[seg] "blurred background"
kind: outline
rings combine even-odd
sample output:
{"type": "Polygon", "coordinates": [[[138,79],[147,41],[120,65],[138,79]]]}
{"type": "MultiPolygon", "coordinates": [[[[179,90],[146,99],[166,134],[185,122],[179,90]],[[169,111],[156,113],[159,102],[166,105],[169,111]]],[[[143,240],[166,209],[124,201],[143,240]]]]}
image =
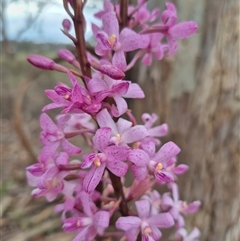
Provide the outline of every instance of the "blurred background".
{"type": "MultiPolygon", "coordinates": [[[[239,42],[239,0],[172,0],[178,11],[179,21],[193,20],[198,23],[199,29],[196,35],[179,43],[179,51],[175,56],[159,61],[154,61],[150,68],[138,64],[128,73],[127,78],[139,83],[146,93],[146,99],[128,102],[139,121],[142,112],[157,113],[160,117],[158,123],[168,123],[170,132],[164,141],[172,140],[180,146],[182,151],[179,157],[179,163],[187,163],[191,168],[185,175],[179,178],[181,199],[187,201],[202,200],[202,207],[198,213],[187,217],[187,226],[190,230],[196,225],[202,232],[201,241],[240,241],[240,129],[239,42]]],[[[1,78],[2,82],[1,123],[1,215],[0,224],[3,241],[50,241],[54,240],[65,241],[70,240],[74,235],[62,233],[60,217],[53,213],[54,204],[48,202],[43,199],[33,200],[30,195],[31,189],[26,183],[25,168],[35,162],[40,149],[39,137],[40,129],[38,121],[42,107],[49,102],[44,94],[44,90],[53,88],[58,81],[67,81],[66,75],[49,71],[41,71],[29,65],[25,58],[30,54],[40,54],[58,61],[57,50],[63,48],[74,49],[69,39],[60,32],[62,20],[67,16],[62,7],[62,0],[2,0],[1,16],[1,78]]],[[[89,0],[84,12],[88,23],[93,22],[98,23],[92,14],[103,5],[101,0],[89,0]]],[[[165,0],[149,0],[149,8],[159,7],[164,10],[165,0]]],[[[87,24],[86,39],[90,44],[92,40],[90,24],[87,24]]]]}

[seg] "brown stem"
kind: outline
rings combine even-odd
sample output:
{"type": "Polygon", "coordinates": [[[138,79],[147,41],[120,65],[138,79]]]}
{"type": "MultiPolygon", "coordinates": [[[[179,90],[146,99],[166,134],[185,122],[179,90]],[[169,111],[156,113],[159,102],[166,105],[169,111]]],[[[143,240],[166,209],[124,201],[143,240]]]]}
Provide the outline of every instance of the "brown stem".
{"type": "Polygon", "coordinates": [[[84,28],[85,20],[82,12],[83,10],[83,5],[82,0],[74,0],[74,18],[73,16],[74,25],[77,41],[75,44],[76,46],[79,63],[80,64],[83,75],[88,77],[91,78],[91,70],[90,65],[87,60],[86,47],[84,36],[84,28]]]}
{"type": "Polygon", "coordinates": [[[122,29],[128,25],[128,0],[121,0],[120,5],[120,17],[121,21],[120,24],[120,28],[122,29]]]}
{"type": "Polygon", "coordinates": [[[116,176],[110,171],[108,169],[110,180],[111,178],[112,185],[114,189],[115,194],[117,198],[117,199],[121,198],[121,202],[119,206],[120,207],[120,211],[123,217],[124,216],[128,216],[128,208],[127,204],[123,190],[123,187],[121,182],[121,178],[116,176]]]}
{"type": "MultiPolygon", "coordinates": [[[[100,181],[96,188],[96,191],[100,193],[101,195],[103,191],[103,183],[104,182],[100,181]]],[[[98,208],[102,207],[101,206],[101,199],[98,199],[95,203],[98,208]]]]}
{"type": "Polygon", "coordinates": [[[60,165],[59,168],[61,170],[67,171],[76,170],[80,170],[81,169],[81,165],[79,164],[71,164],[67,165],[60,165]]]}

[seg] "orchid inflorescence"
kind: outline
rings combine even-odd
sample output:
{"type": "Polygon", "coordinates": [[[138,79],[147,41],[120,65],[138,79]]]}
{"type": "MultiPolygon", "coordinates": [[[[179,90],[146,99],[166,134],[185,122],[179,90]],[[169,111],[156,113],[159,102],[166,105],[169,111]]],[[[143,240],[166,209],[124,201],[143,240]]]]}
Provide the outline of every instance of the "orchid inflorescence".
{"type": "Polygon", "coordinates": [[[78,58],[68,50],[62,48],[58,53],[59,57],[73,66],[74,70],[56,63],[52,60],[38,55],[32,55],[28,57],[28,61],[35,66],[42,69],[59,71],[67,74],[72,85],[60,83],[54,88],[45,91],[46,95],[52,102],[43,108],[43,112],[57,108],[61,108],[61,114],[56,117],[56,125],[46,113],[41,114],[40,123],[42,130],[40,137],[43,147],[38,157],[38,163],[27,167],[27,176],[30,185],[35,187],[31,194],[35,197],[45,196],[48,201],[54,201],[59,194],[63,195],[62,203],[55,206],[55,212],[62,212],[63,229],[67,232],[78,231],[74,241],[97,239],[101,236],[130,241],[138,240],[151,241],[161,239],[162,235],[160,229],[174,226],[176,231],[171,240],[197,241],[200,233],[196,227],[189,235],[185,228],[184,216],[197,211],[200,205],[200,200],[188,204],[184,201],[179,200],[178,187],[176,183],[177,177],[188,170],[188,165],[176,165],[180,148],[174,143],[170,141],[162,145],[159,138],[168,134],[168,127],[166,123],[154,127],[158,118],[156,114],[143,113],[142,118],[142,124],[138,124],[125,99],[126,98],[144,98],[144,93],[139,85],[128,80],[123,80],[126,72],[132,68],[138,59],[145,65],[151,65],[153,57],[160,60],[176,53],[178,47],[177,40],[187,38],[197,31],[197,24],[191,21],[178,23],[177,13],[174,4],[166,3],[166,8],[160,16],[160,9],[148,10],[146,0],[138,0],[138,7],[128,6],[128,1],[123,0],[118,4],[113,5],[110,1],[104,0],[104,9],[94,15],[102,21],[102,27],[92,24],[93,34],[96,40],[95,55],[87,51],[84,38],[85,21],[82,11],[86,1],[78,0],[63,0],[64,6],[74,24],[76,37],[70,35],[71,21],[66,18],[63,22],[63,33],[71,39],[75,45],[78,58]],[[76,136],[82,136],[91,151],[82,155],[79,160],[71,158],[82,153],[82,149],[73,144],[68,140],[76,136]],[[165,184],[170,191],[161,195],[154,188],[165,184]],[[126,52],[135,51],[134,57],[130,61],[126,62],[126,52]],[[126,188],[127,174],[135,178],[126,188]]]}

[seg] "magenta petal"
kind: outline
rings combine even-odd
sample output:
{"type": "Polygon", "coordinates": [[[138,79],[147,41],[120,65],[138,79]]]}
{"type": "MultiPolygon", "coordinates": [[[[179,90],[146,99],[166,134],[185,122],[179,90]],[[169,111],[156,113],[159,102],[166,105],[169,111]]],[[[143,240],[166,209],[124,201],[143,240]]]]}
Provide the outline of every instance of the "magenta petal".
{"type": "Polygon", "coordinates": [[[94,36],[96,37],[97,33],[102,30],[101,29],[100,27],[99,27],[93,23],[92,22],[91,28],[92,26],[92,31],[94,36]]]}
{"type": "Polygon", "coordinates": [[[57,116],[57,126],[60,128],[58,129],[64,130],[64,128],[67,124],[71,117],[72,116],[67,114],[65,115],[61,115],[57,116]]]}
{"type": "Polygon", "coordinates": [[[104,151],[107,147],[108,146],[111,135],[112,130],[110,129],[112,128],[104,127],[99,129],[98,129],[94,137],[93,138],[94,147],[96,150],[100,150],[100,151],[104,152],[104,151]]]}
{"type": "Polygon", "coordinates": [[[130,128],[123,133],[121,138],[123,143],[132,143],[136,141],[142,140],[144,138],[149,135],[148,131],[144,126],[140,125],[136,125],[136,126],[130,128]]]}
{"type": "Polygon", "coordinates": [[[133,229],[138,229],[141,224],[141,219],[137,217],[129,216],[127,217],[121,217],[117,219],[116,224],[115,224],[117,228],[127,231],[133,229]]]}
{"type": "Polygon", "coordinates": [[[140,148],[146,152],[149,156],[149,157],[153,157],[155,155],[156,147],[154,143],[150,141],[144,141],[140,144],[140,148]]]}
{"type": "Polygon", "coordinates": [[[184,211],[185,214],[192,213],[196,212],[199,208],[201,204],[201,202],[199,201],[195,201],[189,204],[188,205],[187,209],[185,210],[184,211]]]}
{"type": "Polygon", "coordinates": [[[89,153],[91,154],[87,154],[83,155],[83,161],[81,165],[81,168],[84,169],[91,167],[91,166],[93,163],[93,161],[97,154],[95,153],[89,153]]]}
{"type": "Polygon", "coordinates": [[[167,38],[169,46],[169,50],[166,56],[167,57],[174,55],[177,51],[178,49],[178,45],[177,41],[172,37],[173,36],[167,35],[167,38]]]}
{"type": "Polygon", "coordinates": [[[64,104],[69,105],[69,101],[67,101],[67,100],[63,98],[64,97],[59,95],[54,91],[56,90],[45,90],[45,93],[47,97],[53,101],[53,102],[57,103],[61,104],[60,103],[64,104]]]}
{"type": "Polygon", "coordinates": [[[138,34],[132,30],[127,28],[124,28],[120,34],[120,37],[119,37],[122,48],[123,51],[126,52],[132,51],[138,49],[143,49],[148,47],[149,43],[150,40],[148,35],[142,35],[138,34]]]}
{"type": "Polygon", "coordinates": [[[142,220],[148,218],[150,213],[150,206],[151,208],[149,200],[138,200],[140,201],[136,201],[135,204],[137,211],[138,215],[142,220]]]}
{"type": "Polygon", "coordinates": [[[108,147],[105,150],[105,154],[106,154],[108,159],[115,160],[113,161],[120,160],[118,161],[126,160],[129,153],[130,148],[127,146],[118,146],[112,145],[108,147]]]}
{"type": "Polygon", "coordinates": [[[121,161],[108,161],[107,164],[107,168],[114,174],[119,177],[121,177],[125,176],[126,173],[128,169],[128,165],[121,161]]]}
{"type": "Polygon", "coordinates": [[[58,127],[56,125],[46,113],[42,113],[40,117],[40,124],[42,129],[45,130],[50,133],[56,133],[58,131],[58,127]]]}
{"type": "Polygon", "coordinates": [[[105,169],[106,164],[104,163],[102,163],[100,167],[95,166],[89,170],[85,177],[83,181],[83,189],[88,193],[90,193],[94,191],[96,187],[99,183],[102,177],[103,173],[105,169]]]}
{"type": "Polygon", "coordinates": [[[56,166],[65,165],[67,165],[68,164],[69,156],[66,152],[60,152],[57,156],[55,160],[55,162],[56,166]]]}
{"type": "Polygon", "coordinates": [[[148,162],[149,164],[150,159],[149,155],[144,151],[140,149],[135,149],[131,151],[128,156],[128,160],[135,164],[137,166],[147,166],[148,162]]]}
{"type": "Polygon", "coordinates": [[[125,71],[127,67],[126,58],[123,51],[121,50],[120,50],[116,52],[115,53],[113,56],[112,63],[115,67],[116,66],[123,71],[125,71]]]}
{"type": "Polygon", "coordinates": [[[114,33],[118,39],[119,31],[119,25],[116,15],[117,14],[113,11],[110,12],[103,15],[102,19],[104,30],[107,34],[109,36],[113,35],[114,33]]]}
{"type": "Polygon", "coordinates": [[[145,96],[143,91],[139,85],[135,83],[131,83],[126,94],[123,95],[124,98],[144,98],[145,96]]]}
{"type": "Polygon", "coordinates": [[[132,122],[126,120],[122,118],[119,118],[116,124],[118,131],[118,132],[120,135],[130,128],[132,126],[132,122]]]}
{"type": "Polygon", "coordinates": [[[163,145],[160,149],[156,154],[154,158],[154,161],[160,162],[164,164],[165,163],[170,159],[173,157],[174,157],[180,152],[180,148],[174,143],[170,141],[163,145]]]}
{"type": "Polygon", "coordinates": [[[169,182],[173,182],[174,180],[174,176],[170,173],[166,171],[161,171],[159,172],[154,172],[156,178],[158,182],[162,183],[169,182]]]}
{"type": "Polygon", "coordinates": [[[113,120],[111,116],[107,110],[108,109],[104,109],[98,113],[96,117],[98,123],[100,127],[110,127],[113,133],[113,134],[117,134],[118,133],[118,129],[117,131],[116,125],[113,120]]]}
{"type": "Polygon", "coordinates": [[[60,142],[58,141],[56,142],[54,142],[47,145],[43,147],[39,156],[39,159],[43,160],[45,162],[49,159],[53,157],[53,156],[57,150],[59,146],[60,142]]]}
{"type": "Polygon", "coordinates": [[[174,221],[172,215],[169,213],[161,213],[156,215],[155,215],[149,218],[148,219],[148,223],[151,225],[157,226],[159,228],[168,228],[174,225],[174,221]]]}
{"type": "Polygon", "coordinates": [[[179,175],[184,173],[190,168],[188,166],[184,164],[181,164],[179,165],[173,169],[173,173],[179,175]]]}
{"type": "Polygon", "coordinates": [[[162,236],[162,234],[160,230],[155,226],[151,226],[152,231],[152,235],[151,235],[153,239],[153,241],[157,240],[161,240],[160,239],[162,236]]]}
{"type": "Polygon", "coordinates": [[[92,216],[91,204],[89,194],[82,191],[79,195],[83,208],[84,213],[88,215],[88,216],[92,216]]]}
{"type": "Polygon", "coordinates": [[[105,91],[108,90],[108,87],[105,82],[101,79],[98,78],[94,78],[90,80],[87,85],[88,87],[89,92],[92,94],[93,94],[97,93],[101,91],[105,91]]]}
{"type": "Polygon", "coordinates": [[[109,64],[101,64],[99,68],[99,71],[103,73],[104,74],[105,74],[114,79],[117,80],[123,79],[125,76],[124,72],[119,68],[116,66],[109,64]]]}
{"type": "Polygon", "coordinates": [[[69,104],[63,103],[51,103],[47,105],[41,110],[44,111],[45,111],[57,108],[64,107],[68,106],[70,104],[68,103],[69,104]]]}
{"type": "Polygon", "coordinates": [[[113,47],[109,44],[108,40],[108,36],[105,32],[101,31],[99,31],[96,36],[96,39],[101,42],[104,47],[103,50],[111,50],[112,48],[113,47]]]}
{"type": "Polygon", "coordinates": [[[163,124],[159,126],[154,127],[150,129],[149,130],[149,134],[152,136],[157,137],[161,137],[167,135],[168,131],[168,125],[164,123],[165,124],[163,124]]]}
{"type": "Polygon", "coordinates": [[[177,24],[170,28],[168,32],[173,38],[182,39],[186,38],[196,33],[198,27],[196,23],[192,21],[186,22],[188,21],[186,21],[177,24]]]}
{"type": "Polygon", "coordinates": [[[147,175],[148,173],[148,168],[145,166],[139,167],[135,165],[132,165],[132,171],[135,178],[139,181],[143,180],[147,175]]]}
{"type": "Polygon", "coordinates": [[[195,239],[199,237],[200,235],[200,230],[199,229],[195,227],[192,231],[188,236],[189,239],[192,240],[190,239],[195,239]]]}
{"type": "Polygon", "coordinates": [[[118,117],[122,115],[127,111],[128,107],[127,102],[120,96],[117,95],[112,98],[115,100],[116,106],[114,105],[112,105],[111,110],[111,112],[114,117],[118,117]]]}
{"type": "Polygon", "coordinates": [[[175,183],[173,183],[172,186],[172,193],[173,199],[175,202],[179,200],[179,196],[178,185],[175,183]]]}
{"type": "Polygon", "coordinates": [[[72,156],[72,155],[76,155],[80,154],[82,150],[80,149],[82,148],[77,147],[69,142],[68,140],[64,139],[61,142],[63,151],[67,152],[68,154],[72,156]]]}
{"type": "Polygon", "coordinates": [[[173,206],[174,203],[172,199],[169,194],[170,193],[166,193],[162,195],[161,202],[161,208],[162,206],[163,210],[167,210],[168,208],[173,206]]]}
{"type": "Polygon", "coordinates": [[[152,63],[152,54],[150,53],[146,53],[142,59],[142,63],[147,66],[150,66],[152,63]]]}
{"type": "Polygon", "coordinates": [[[109,212],[105,211],[98,211],[98,212],[94,214],[93,218],[94,226],[105,228],[107,228],[109,226],[109,222],[110,216],[109,212]]]}

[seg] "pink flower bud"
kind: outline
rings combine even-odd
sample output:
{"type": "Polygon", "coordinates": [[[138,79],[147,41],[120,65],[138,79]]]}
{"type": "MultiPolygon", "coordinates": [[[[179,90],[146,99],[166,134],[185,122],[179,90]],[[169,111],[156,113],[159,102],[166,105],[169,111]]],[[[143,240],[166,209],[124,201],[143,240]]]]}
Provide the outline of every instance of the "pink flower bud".
{"type": "Polygon", "coordinates": [[[76,60],[75,56],[68,50],[66,49],[62,49],[58,51],[58,56],[62,59],[70,63],[71,63],[76,60]]]}
{"type": "Polygon", "coordinates": [[[67,72],[68,70],[67,68],[61,65],[57,64],[52,60],[40,55],[31,55],[27,57],[28,62],[29,62],[34,66],[41,69],[50,70],[54,70],[62,72],[67,72]]]}
{"type": "Polygon", "coordinates": [[[34,66],[41,69],[53,70],[54,68],[55,62],[52,60],[40,55],[31,55],[27,57],[28,62],[29,62],[34,66]]]}
{"type": "Polygon", "coordinates": [[[62,25],[64,29],[64,30],[69,31],[71,28],[71,23],[69,19],[64,19],[62,23],[62,25]]]}

